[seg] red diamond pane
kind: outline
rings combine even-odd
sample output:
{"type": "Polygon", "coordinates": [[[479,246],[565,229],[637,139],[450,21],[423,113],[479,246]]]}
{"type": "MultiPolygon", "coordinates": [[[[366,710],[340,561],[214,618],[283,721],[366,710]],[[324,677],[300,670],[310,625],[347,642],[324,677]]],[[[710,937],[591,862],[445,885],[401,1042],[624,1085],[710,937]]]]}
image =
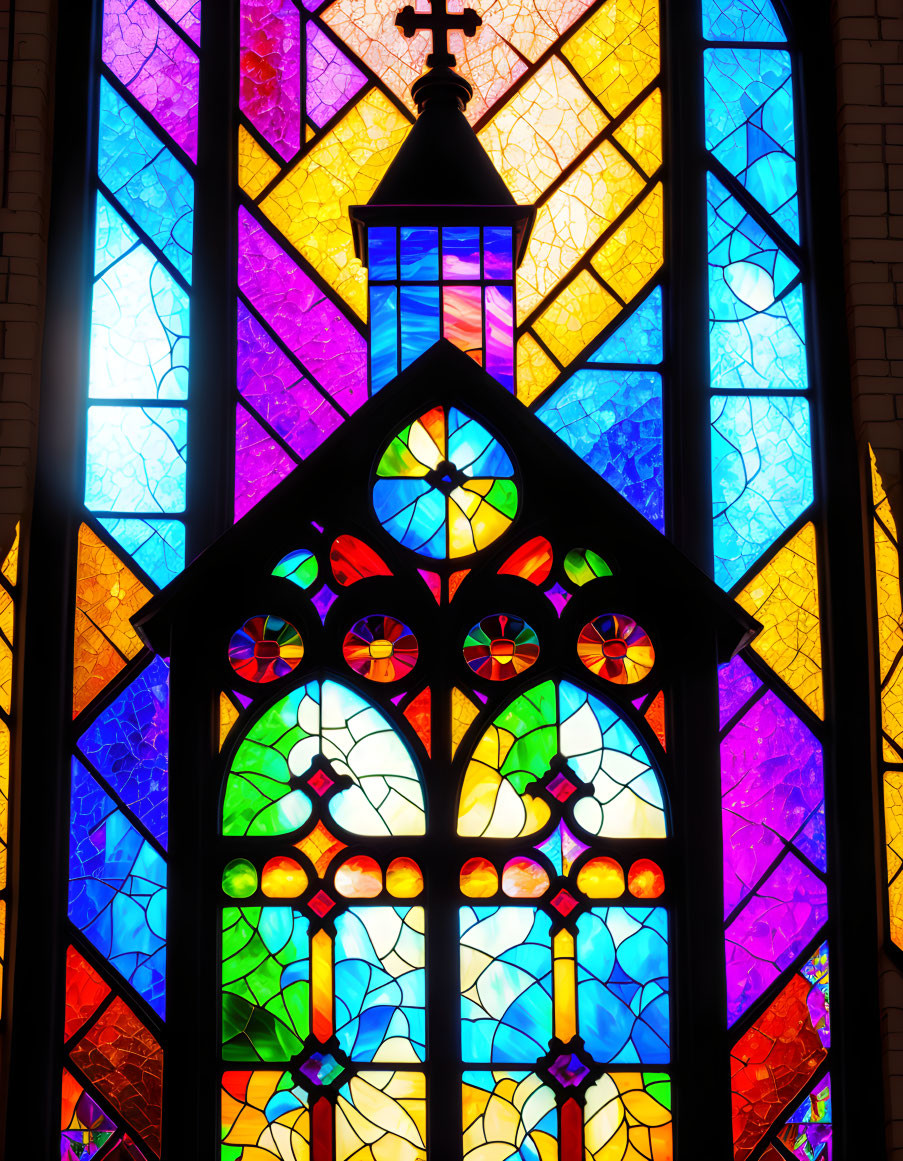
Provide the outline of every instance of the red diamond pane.
{"type": "Polygon", "coordinates": [[[550,902],[551,906],[555,908],[562,916],[568,916],[578,905],[577,900],[566,890],[562,888],[550,902]]]}
{"type": "Polygon", "coordinates": [[[334,902],[324,891],[320,890],[313,896],[309,902],[310,909],[322,919],[335,905],[334,902]]]}
{"type": "Polygon", "coordinates": [[[572,781],[563,774],[559,773],[552,779],[548,785],[549,792],[560,802],[565,802],[576,791],[576,787],[572,781]]]}

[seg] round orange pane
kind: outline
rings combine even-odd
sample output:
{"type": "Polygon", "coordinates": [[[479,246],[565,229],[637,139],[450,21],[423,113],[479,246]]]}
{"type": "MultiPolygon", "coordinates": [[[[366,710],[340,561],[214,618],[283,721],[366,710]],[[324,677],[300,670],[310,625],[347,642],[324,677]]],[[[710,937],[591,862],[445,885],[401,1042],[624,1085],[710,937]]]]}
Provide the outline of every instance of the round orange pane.
{"type": "Polygon", "coordinates": [[[382,872],[377,862],[369,856],[359,855],[348,858],[338,869],[335,874],[335,889],[345,898],[372,898],[382,891],[382,872]]]}
{"type": "Polygon", "coordinates": [[[623,871],[619,863],[614,859],[606,857],[597,857],[588,861],[580,870],[577,877],[577,886],[588,898],[599,899],[620,897],[624,892],[625,884],[623,871]]]}
{"type": "Polygon", "coordinates": [[[348,632],[343,643],[343,656],[350,667],[357,673],[371,680],[382,682],[391,682],[407,675],[416,663],[419,649],[415,636],[405,624],[393,617],[382,615],[371,615],[358,620],[348,632]]]}
{"type": "Polygon", "coordinates": [[[269,860],[263,868],[261,885],[264,895],[274,898],[294,898],[300,896],[306,888],[308,883],[307,875],[296,860],[285,856],[277,856],[269,860]]]}
{"type": "Polygon", "coordinates": [[[497,893],[499,883],[497,871],[493,865],[488,859],[481,857],[470,858],[463,866],[460,875],[460,887],[463,894],[472,898],[491,897],[497,893]]]}
{"type": "Polygon", "coordinates": [[[660,897],[663,893],[665,888],[664,875],[657,863],[648,859],[639,859],[632,864],[628,873],[628,887],[631,894],[638,898],[650,899],[660,897]]]}
{"type": "Polygon", "coordinates": [[[506,862],[502,876],[502,888],[504,893],[510,897],[519,898],[537,898],[543,896],[551,884],[548,875],[544,868],[537,861],[524,857],[516,857],[506,862]]]}
{"type": "Polygon", "coordinates": [[[596,676],[617,684],[631,684],[642,680],[650,672],[654,662],[654,648],[648,635],[634,620],[621,614],[603,614],[584,626],[579,636],[577,646],[578,656],[585,666],[596,676]]]}
{"type": "Polygon", "coordinates": [[[422,871],[416,861],[407,857],[399,857],[392,860],[386,871],[386,888],[393,897],[400,898],[414,898],[422,892],[424,883],[422,871]]]}

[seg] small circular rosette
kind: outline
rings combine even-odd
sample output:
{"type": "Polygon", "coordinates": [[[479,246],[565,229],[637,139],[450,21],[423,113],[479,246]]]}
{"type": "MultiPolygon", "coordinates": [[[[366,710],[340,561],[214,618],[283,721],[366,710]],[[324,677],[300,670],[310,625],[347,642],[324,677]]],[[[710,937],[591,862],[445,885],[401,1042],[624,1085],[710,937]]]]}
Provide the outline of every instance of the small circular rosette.
{"type": "Polygon", "coordinates": [[[494,681],[503,681],[513,678],[532,666],[538,658],[540,650],[537,634],[522,618],[506,614],[495,614],[482,619],[470,629],[465,640],[463,652],[466,663],[477,676],[494,681]]]}
{"type": "Polygon", "coordinates": [[[375,613],[360,619],[353,625],[344,638],[342,649],[345,660],[354,672],[373,681],[392,682],[404,677],[411,671],[417,661],[419,649],[416,638],[409,627],[395,617],[375,613]]]}
{"type": "Polygon", "coordinates": [[[284,677],[297,667],[304,654],[303,642],[295,626],[280,618],[270,615],[258,615],[248,619],[233,635],[229,644],[228,655],[231,666],[237,675],[251,682],[264,683],[284,677]]]}
{"type": "Polygon", "coordinates": [[[616,684],[632,684],[643,680],[651,670],[654,663],[654,649],[648,634],[631,618],[622,614],[602,614],[584,626],[579,636],[577,646],[578,656],[587,669],[596,676],[616,684]]]}

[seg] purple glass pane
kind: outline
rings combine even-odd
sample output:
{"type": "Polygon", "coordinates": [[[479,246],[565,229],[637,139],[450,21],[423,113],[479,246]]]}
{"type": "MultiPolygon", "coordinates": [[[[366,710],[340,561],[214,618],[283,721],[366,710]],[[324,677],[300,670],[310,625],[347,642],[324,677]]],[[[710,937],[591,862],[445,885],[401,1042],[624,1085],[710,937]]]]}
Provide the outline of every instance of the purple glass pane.
{"type": "Polygon", "coordinates": [[[201,0],[157,0],[159,5],[199,45],[201,37],[201,0]]]}
{"type": "Polygon", "coordinates": [[[319,128],[341,111],[365,83],[365,76],[330,38],[313,22],[307,23],[306,67],[306,92],[307,116],[319,128]]]}
{"type": "Polygon", "coordinates": [[[726,931],[726,958],[728,1015],[731,1025],[757,1000],[780,973],[792,963],[826,920],[828,915],[826,885],[789,852],[726,931]]]}
{"type": "Polygon", "coordinates": [[[794,840],[794,845],[816,866],[824,873],[827,869],[825,813],[824,801],[811,817],[801,832],[794,840]]]}
{"type": "Polygon", "coordinates": [[[488,286],[485,290],[485,370],[510,392],[514,390],[514,327],[513,290],[509,287],[488,286]]]}
{"type": "Polygon", "coordinates": [[[105,0],[103,21],[102,52],[104,62],[118,79],[193,161],[197,161],[197,116],[199,73],[198,57],[185,41],[163,21],[146,0],[105,0]]]}
{"type": "Polygon", "coordinates": [[[737,656],[730,663],[719,668],[720,727],[724,726],[763,684],[742,658],[737,656]]]}
{"type": "Polygon", "coordinates": [[[816,1083],[807,1095],[786,1120],[778,1135],[778,1139],[798,1161],[830,1161],[832,1140],[832,1107],[830,1075],[826,1075],[816,1083]]]}
{"type": "Polygon", "coordinates": [[[312,598],[312,602],[324,624],[329,610],[337,599],[337,594],[333,591],[327,585],[323,585],[312,598]]]}
{"type": "Polygon", "coordinates": [[[342,423],[343,417],[311,382],[305,379],[268,333],[253,317],[243,303],[238,303],[237,383],[240,392],[253,409],[304,459],[313,450],[342,423]]]}
{"type": "Polygon", "coordinates": [[[824,798],[822,750],[813,734],[774,693],[769,691],[758,700],[723,740],[721,747],[723,818],[725,914],[731,912],[752,889],[783,849],[817,815],[824,798]]]}
{"type": "Polygon", "coordinates": [[[560,1054],[549,1067],[550,1074],[564,1087],[579,1085],[589,1073],[590,1069],[584,1064],[576,1054],[560,1054]]]}
{"type": "Polygon", "coordinates": [[[301,140],[300,37],[300,13],[290,0],[240,0],[240,109],[274,149],[286,160],[299,151],[301,140]]]}
{"type": "Polygon", "coordinates": [[[552,603],[555,608],[559,618],[571,598],[571,594],[556,582],[555,584],[545,591],[545,594],[552,603]]]}
{"type": "Polygon", "coordinates": [[[234,690],[232,692],[233,696],[237,699],[244,708],[247,708],[251,703],[253,699],[249,696],[234,690]]]}
{"type": "Polygon", "coordinates": [[[78,741],[80,749],[124,803],[165,847],[167,838],[168,728],[169,669],[166,661],[157,656],[132,682],[124,691],[93,723],[78,741]]]}
{"type": "Polygon", "coordinates": [[[367,350],[364,338],[332,302],[251,216],[244,208],[239,214],[239,285],[254,307],[307,370],[343,410],[351,413],[367,399],[367,350]]]}
{"type": "Polygon", "coordinates": [[[235,520],[239,519],[252,508],[296,466],[295,462],[264,430],[240,403],[236,408],[235,487],[235,520]]]}

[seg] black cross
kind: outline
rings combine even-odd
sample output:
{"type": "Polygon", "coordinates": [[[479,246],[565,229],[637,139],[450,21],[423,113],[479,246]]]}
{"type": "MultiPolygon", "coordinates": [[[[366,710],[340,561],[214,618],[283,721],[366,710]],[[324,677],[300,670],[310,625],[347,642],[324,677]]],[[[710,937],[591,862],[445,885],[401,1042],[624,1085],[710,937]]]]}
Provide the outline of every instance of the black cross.
{"type": "Polygon", "coordinates": [[[448,32],[453,29],[462,31],[465,36],[472,37],[482,22],[475,10],[466,7],[460,15],[447,13],[447,0],[429,0],[431,10],[430,14],[418,14],[412,5],[405,6],[397,16],[395,23],[403,32],[404,36],[410,40],[418,30],[426,30],[432,33],[433,49],[426,62],[429,67],[454,67],[457,58],[448,50],[448,32]]]}

